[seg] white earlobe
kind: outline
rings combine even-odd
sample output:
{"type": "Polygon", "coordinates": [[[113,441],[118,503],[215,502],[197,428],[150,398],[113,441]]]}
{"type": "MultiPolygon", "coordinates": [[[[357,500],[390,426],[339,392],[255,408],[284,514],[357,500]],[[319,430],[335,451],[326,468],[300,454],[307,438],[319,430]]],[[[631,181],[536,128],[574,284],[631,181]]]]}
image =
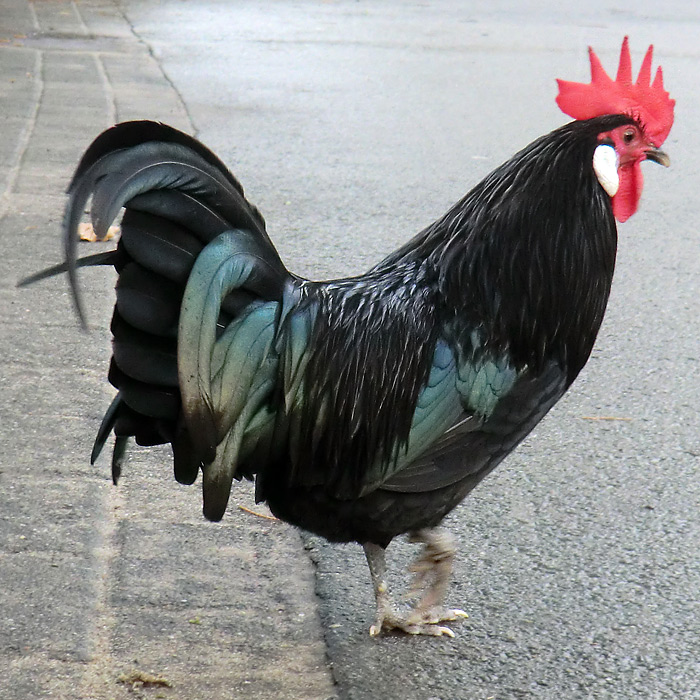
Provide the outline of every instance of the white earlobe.
{"type": "Polygon", "coordinates": [[[599,145],[595,150],[593,158],[593,168],[599,182],[608,195],[612,197],[616,194],[619,188],[619,182],[618,167],[619,163],[617,154],[614,148],[608,145],[599,145]]]}

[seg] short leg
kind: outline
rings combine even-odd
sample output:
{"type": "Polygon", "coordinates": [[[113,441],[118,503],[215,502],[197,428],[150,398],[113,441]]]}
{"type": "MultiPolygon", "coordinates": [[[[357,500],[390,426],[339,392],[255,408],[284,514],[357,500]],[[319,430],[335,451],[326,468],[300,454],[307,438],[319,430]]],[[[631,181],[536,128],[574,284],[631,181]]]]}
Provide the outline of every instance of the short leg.
{"type": "Polygon", "coordinates": [[[376,603],[376,615],[375,622],[370,628],[370,636],[377,636],[381,631],[384,626],[387,619],[395,616],[391,600],[385,578],[386,568],[385,550],[381,546],[371,543],[365,543],[364,549],[370,572],[376,603]]]}
{"type": "Polygon", "coordinates": [[[427,528],[410,534],[409,541],[424,543],[424,548],[421,554],[410,567],[414,577],[409,593],[410,599],[420,596],[409,617],[409,621],[419,624],[423,623],[434,624],[444,621],[452,621],[469,616],[463,610],[445,608],[444,603],[451,575],[454,556],[456,550],[454,539],[448,532],[435,528],[427,528]]]}

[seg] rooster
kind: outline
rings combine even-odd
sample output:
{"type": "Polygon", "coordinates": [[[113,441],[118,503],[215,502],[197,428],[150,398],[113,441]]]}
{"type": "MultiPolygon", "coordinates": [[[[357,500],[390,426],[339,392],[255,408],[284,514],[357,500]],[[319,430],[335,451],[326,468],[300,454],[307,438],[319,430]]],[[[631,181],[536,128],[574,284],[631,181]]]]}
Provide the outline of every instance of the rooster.
{"type": "Polygon", "coordinates": [[[438,527],[445,516],[516,447],[567,390],[589,357],[604,315],[612,282],[617,240],[616,224],[635,213],[642,188],[641,161],[669,162],[660,147],[672,127],[674,104],[665,90],[660,67],[651,82],[652,48],[647,51],[637,81],[633,82],[628,41],[624,38],[616,80],[609,78],[591,49],[591,84],[559,81],[558,105],[576,120],[540,138],[491,173],[439,219],[362,276],[319,282],[300,278],[286,269],[267,233],[262,215],[245,197],[241,185],[214,154],[195,139],[160,123],[141,121],[120,124],[102,133],[86,151],[71,182],[64,224],[66,262],[26,281],[67,271],[79,316],[85,322],[75,269],[83,265],[112,264],[118,272],[109,381],[119,390],[100,426],[91,458],[94,463],[109,435],[114,432],[113,480],[119,479],[129,438],[142,445],[172,444],[175,479],[189,485],[202,473],[204,515],[215,522],[224,516],[233,480],[254,479],[256,501],[265,501],[277,518],[336,542],[356,541],[364,547],[377,604],[371,635],[393,629],[413,634],[454,635],[444,623],[466,615],[444,604],[455,548],[452,538],[438,527]],[[414,604],[407,612],[394,609],[385,582],[385,549],[395,536],[405,534],[425,546],[412,568],[414,604]],[[102,237],[124,207],[117,250],[76,260],[76,229],[90,196],[93,228],[102,237]]]}

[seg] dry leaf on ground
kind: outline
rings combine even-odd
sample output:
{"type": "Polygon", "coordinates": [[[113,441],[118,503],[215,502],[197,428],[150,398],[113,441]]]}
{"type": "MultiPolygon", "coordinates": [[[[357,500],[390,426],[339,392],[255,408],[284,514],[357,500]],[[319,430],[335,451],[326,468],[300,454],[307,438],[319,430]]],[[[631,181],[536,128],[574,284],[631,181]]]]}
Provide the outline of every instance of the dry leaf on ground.
{"type": "Polygon", "coordinates": [[[117,225],[110,226],[104,238],[102,239],[98,239],[91,223],[80,223],[78,226],[78,233],[80,241],[95,242],[100,240],[105,241],[115,238],[120,232],[120,227],[117,225]]]}

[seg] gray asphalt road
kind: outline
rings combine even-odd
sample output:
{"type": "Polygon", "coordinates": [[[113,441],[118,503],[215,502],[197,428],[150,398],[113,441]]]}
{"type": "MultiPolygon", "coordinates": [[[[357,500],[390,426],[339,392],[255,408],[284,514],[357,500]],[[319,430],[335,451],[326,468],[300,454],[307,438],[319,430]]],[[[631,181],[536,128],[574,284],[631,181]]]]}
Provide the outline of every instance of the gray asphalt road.
{"type": "MultiPolygon", "coordinates": [[[[432,700],[699,698],[700,576],[700,422],[696,408],[700,385],[698,335],[700,267],[696,226],[698,81],[700,12],[689,3],[639,3],[625,10],[604,2],[565,5],[549,0],[514,11],[508,3],[307,1],[266,3],[223,0],[127,0],[121,4],[145,51],[120,55],[122,36],[109,41],[94,95],[96,118],[83,126],[85,141],[111,116],[131,118],[148,109],[147,90],[154,90],[151,117],[166,93],[183,100],[168,108],[182,128],[189,126],[230,165],[268,221],[268,229],[292,271],[319,278],[360,272],[439,215],[483,176],[518,149],[566,120],[554,103],[554,78],[589,80],[585,48],[591,43],[612,72],[622,36],[630,33],[635,66],[652,41],[677,105],[676,123],[666,146],[674,164],[668,172],[649,164],[641,211],[620,229],[619,263],[610,308],[593,357],[572,390],[519,449],[447,521],[461,545],[449,602],[470,612],[454,640],[368,638],[373,609],[368,573],[359,546],[332,547],[308,537],[330,668],[341,698],[432,700]],[[171,83],[157,74],[153,56],[171,83]]],[[[22,590],[3,594],[2,657],[11,659],[0,686],[11,698],[68,697],[75,686],[83,697],[112,697],[102,676],[149,658],[180,684],[166,697],[279,697],[287,672],[296,672],[299,689],[312,672],[315,698],[326,690],[314,624],[302,580],[307,570],[294,536],[274,538],[266,523],[230,519],[218,530],[199,521],[197,493],[181,496],[151,473],[155,462],[139,458],[121,495],[114,496],[75,455],[89,450],[89,437],[76,427],[87,411],[94,424],[103,393],[63,407],[51,384],[72,382],[80,342],[56,351],[61,371],[54,375],[29,343],[17,361],[3,363],[6,390],[21,394],[27,370],[36,381],[25,399],[3,409],[5,458],[0,468],[10,529],[0,573],[22,590]],[[27,554],[24,507],[45,498],[46,521],[32,531],[42,552],[27,554]],[[56,459],[36,421],[57,424],[51,435],[66,456],[37,482],[36,462],[56,459]],[[263,591],[248,590],[244,576],[222,581],[221,567],[241,563],[267,583],[263,591]],[[49,590],[72,588],[71,604],[54,610],[49,590]],[[55,480],[84,470],[66,497],[55,480]],[[176,549],[193,579],[167,568],[176,549]],[[267,635],[284,643],[257,644],[249,653],[245,639],[267,635]],[[85,602],[85,632],[68,627],[85,602]],[[14,459],[21,467],[24,482],[8,481],[14,459]],[[23,591],[43,594],[28,607],[23,591]],[[106,508],[116,516],[105,523],[97,513],[106,508]],[[249,609],[266,614],[259,627],[249,609]],[[226,691],[228,671],[237,679],[226,691]]],[[[11,254],[1,261],[7,278],[53,261],[52,252],[21,254],[23,226],[41,226],[61,202],[37,201],[42,149],[40,144],[9,172],[6,223],[16,233],[11,254]]],[[[17,328],[31,320],[36,334],[69,334],[50,312],[58,295],[67,319],[69,308],[59,282],[24,303],[8,283],[0,285],[6,319],[17,328]]],[[[85,351],[83,391],[97,393],[95,348],[105,346],[108,292],[97,296],[99,337],[85,351]]],[[[71,38],[74,3],[57,1],[45,27],[71,38]]],[[[398,542],[391,547],[392,585],[400,587],[413,549],[398,542]]],[[[113,3],[90,0],[87,27],[100,26],[113,3]]],[[[12,81],[33,70],[32,43],[24,42],[12,81]]],[[[73,127],[70,153],[56,153],[55,162],[74,161],[80,145],[73,127]]],[[[52,65],[73,55],[59,52],[44,68],[44,86],[50,86],[52,65]]],[[[17,350],[11,332],[0,333],[5,354],[17,350]]],[[[53,173],[52,191],[60,191],[66,173],[53,173]]]]}
{"type": "MultiPolygon", "coordinates": [[[[698,171],[694,163],[700,140],[696,128],[700,13],[685,2],[663,6],[645,1],[622,11],[603,1],[575,7],[549,2],[515,11],[506,3],[329,2],[259,3],[141,1],[126,4],[136,31],[149,43],[187,105],[201,137],[230,163],[268,219],[270,232],[293,270],[318,277],[358,272],[437,216],[489,170],[540,134],[566,121],[554,104],[554,77],[588,80],[586,45],[594,45],[612,73],[623,34],[630,33],[636,67],[652,41],[678,105],[676,123],[667,146],[674,163],[670,171],[646,167],[647,184],[640,213],[622,227],[617,277],[608,315],[593,358],[571,392],[511,459],[451,516],[448,523],[462,544],[450,600],[471,613],[454,641],[367,638],[372,602],[363,556],[357,547],[331,547],[315,541],[322,612],[335,676],[345,697],[472,698],[700,698],[698,653],[700,581],[700,447],[698,334],[700,266],[696,223],[698,171]]],[[[404,568],[413,552],[398,545],[392,563],[404,568]]]]}

